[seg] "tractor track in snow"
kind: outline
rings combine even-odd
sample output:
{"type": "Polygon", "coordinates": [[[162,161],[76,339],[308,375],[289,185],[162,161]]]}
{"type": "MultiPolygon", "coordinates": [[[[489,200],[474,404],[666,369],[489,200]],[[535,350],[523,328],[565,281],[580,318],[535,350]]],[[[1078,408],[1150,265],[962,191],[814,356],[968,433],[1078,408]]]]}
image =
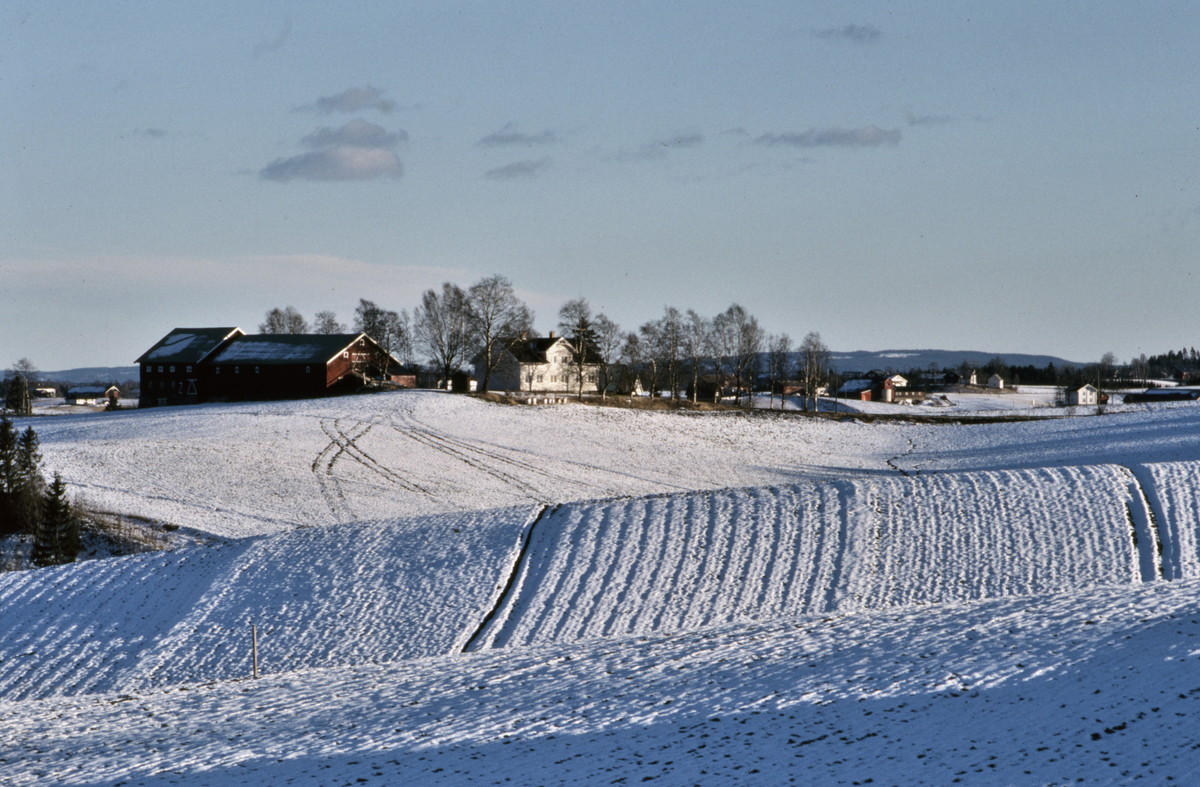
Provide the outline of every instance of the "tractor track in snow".
{"type": "MultiPolygon", "coordinates": [[[[500,446],[485,448],[479,443],[452,436],[431,428],[409,413],[393,415],[391,426],[403,435],[412,436],[409,432],[419,432],[432,439],[444,443],[450,450],[449,455],[485,472],[490,471],[464,459],[456,451],[474,454],[486,461],[513,468],[523,473],[532,473],[556,484],[569,484],[587,491],[591,497],[628,497],[629,493],[624,485],[608,486],[587,481],[564,472],[554,472],[532,462],[514,458],[512,454],[528,456],[528,451],[500,446]]],[[[588,474],[598,472],[617,477],[620,481],[625,482],[630,478],[668,488],[664,493],[668,494],[674,491],[691,491],[690,487],[675,484],[659,479],[649,479],[626,472],[567,458],[547,457],[544,463],[554,466],[579,468],[588,474]]],[[[490,468],[506,476],[507,472],[498,468],[490,468]]]]}
{"type": "Polygon", "coordinates": [[[357,441],[369,433],[375,424],[358,421],[348,430],[342,427],[340,419],[327,420],[322,418],[319,425],[330,441],[313,460],[311,467],[321,493],[330,509],[339,521],[349,521],[354,518],[340,481],[334,471],[339,460],[344,457],[380,477],[389,483],[407,491],[434,497],[433,493],[421,486],[409,480],[382,464],[359,446],[357,441]]]}
{"type": "Polygon", "coordinates": [[[482,448],[475,444],[440,433],[418,424],[410,418],[398,423],[393,420],[390,425],[395,431],[423,445],[459,461],[475,470],[482,472],[546,505],[553,503],[540,488],[495,465],[505,465],[516,471],[536,474],[548,480],[561,483],[568,480],[583,486],[593,486],[585,482],[565,479],[527,462],[515,460],[496,451],[482,448]]]}

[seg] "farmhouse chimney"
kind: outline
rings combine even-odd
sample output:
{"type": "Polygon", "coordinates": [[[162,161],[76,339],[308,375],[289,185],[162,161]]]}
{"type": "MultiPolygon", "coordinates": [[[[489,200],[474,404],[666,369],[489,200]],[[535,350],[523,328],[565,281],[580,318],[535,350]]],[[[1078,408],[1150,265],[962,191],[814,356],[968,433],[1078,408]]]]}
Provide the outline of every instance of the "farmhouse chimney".
{"type": "Polygon", "coordinates": [[[555,333],[554,331],[550,331],[549,333],[549,337],[550,339],[554,339],[555,337],[555,333]]]}

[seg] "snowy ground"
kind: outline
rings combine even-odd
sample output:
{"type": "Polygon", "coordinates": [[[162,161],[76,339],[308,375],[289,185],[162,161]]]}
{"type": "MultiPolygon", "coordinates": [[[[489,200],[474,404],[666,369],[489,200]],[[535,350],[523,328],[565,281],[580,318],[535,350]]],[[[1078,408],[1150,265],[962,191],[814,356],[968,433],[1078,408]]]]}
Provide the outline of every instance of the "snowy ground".
{"type": "Polygon", "coordinates": [[[0,767],[6,784],[197,783],[629,784],[945,784],[1190,783],[1200,772],[1196,717],[1200,704],[1200,407],[1158,405],[1100,417],[966,425],[817,420],[786,415],[678,414],[576,406],[516,407],[433,393],[401,393],[317,401],[176,408],[37,420],[47,461],[99,505],[231,538],[169,552],[0,576],[0,767]],[[261,680],[250,682],[250,623],[258,625],[261,680]]]}

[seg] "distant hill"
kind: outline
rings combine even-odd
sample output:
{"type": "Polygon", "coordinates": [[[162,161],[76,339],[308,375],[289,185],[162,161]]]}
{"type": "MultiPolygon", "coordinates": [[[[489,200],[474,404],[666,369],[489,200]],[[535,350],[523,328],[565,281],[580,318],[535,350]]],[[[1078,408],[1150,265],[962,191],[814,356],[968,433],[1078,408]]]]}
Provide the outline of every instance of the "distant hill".
{"type": "Polygon", "coordinates": [[[96,382],[108,383],[139,379],[139,370],[137,366],[122,366],[120,367],[88,367],[57,371],[49,371],[39,372],[39,378],[48,381],[79,385],[96,382]]]}
{"type": "Polygon", "coordinates": [[[1057,367],[1085,365],[1054,356],[1013,353],[991,353],[975,351],[930,350],[899,350],[839,352],[832,352],[831,363],[840,373],[868,371],[874,369],[892,369],[899,372],[919,368],[924,369],[935,363],[939,369],[955,369],[965,360],[973,366],[981,367],[994,357],[1000,356],[1011,366],[1032,366],[1043,368],[1051,362],[1057,367]]]}

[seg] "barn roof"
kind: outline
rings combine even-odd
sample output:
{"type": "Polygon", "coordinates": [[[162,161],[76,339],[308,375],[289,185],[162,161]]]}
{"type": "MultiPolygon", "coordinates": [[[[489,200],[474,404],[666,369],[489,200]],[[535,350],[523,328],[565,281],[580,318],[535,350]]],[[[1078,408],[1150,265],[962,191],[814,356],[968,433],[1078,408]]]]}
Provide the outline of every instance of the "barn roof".
{"type": "Polygon", "coordinates": [[[198,363],[228,339],[244,334],[239,327],[218,327],[216,328],[178,328],[174,329],[139,358],[135,363],[198,363]]]}
{"type": "Polygon", "coordinates": [[[258,334],[237,337],[208,359],[209,363],[217,364],[240,363],[252,363],[264,365],[309,363],[316,364],[325,364],[345,351],[361,337],[375,343],[364,334],[258,334]]]}

